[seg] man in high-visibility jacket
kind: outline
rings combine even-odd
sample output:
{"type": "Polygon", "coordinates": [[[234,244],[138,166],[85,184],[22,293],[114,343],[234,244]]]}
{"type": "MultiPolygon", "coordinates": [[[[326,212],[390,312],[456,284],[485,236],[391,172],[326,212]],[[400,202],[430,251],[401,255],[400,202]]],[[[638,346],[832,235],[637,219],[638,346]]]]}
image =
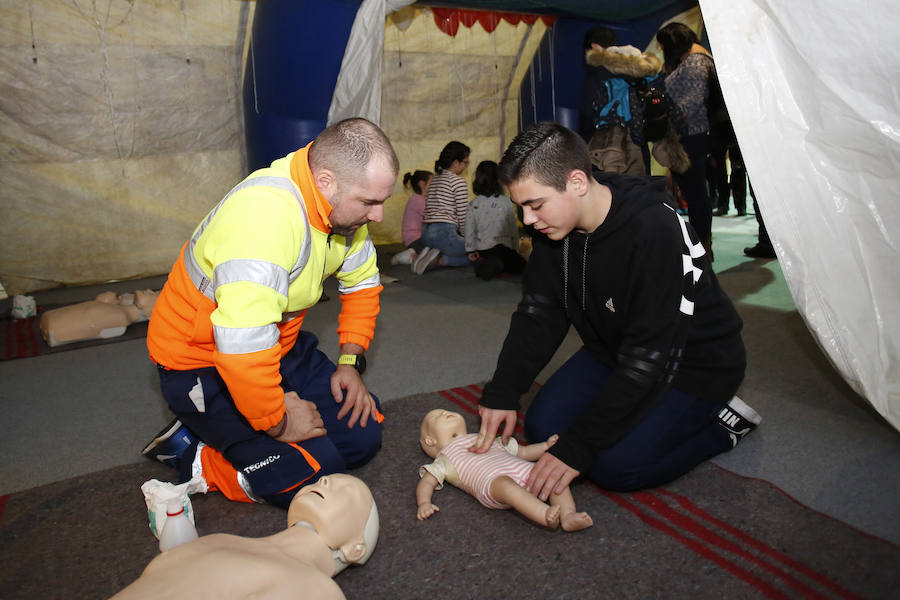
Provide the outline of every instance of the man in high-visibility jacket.
{"type": "Polygon", "coordinates": [[[148,331],[148,352],[159,368],[162,394],[177,418],[144,449],[143,453],[177,468],[183,481],[199,474],[210,490],[219,490],[234,501],[263,501],[286,507],[299,488],[329,474],[367,463],[381,446],[381,415],[378,402],[361,379],[365,352],[373,337],[381,289],[375,250],[366,230],[368,221],[382,221],[384,201],[392,194],[400,165],[388,139],[378,127],[362,118],[344,120],[325,129],[311,144],[256,171],[231,190],[198,226],[182,250],[155,305],[148,331]],[[328,275],[337,276],[342,305],[337,327],[341,354],[337,367],[318,349],[316,336],[300,330],[306,309],[317,303],[328,275]]]}

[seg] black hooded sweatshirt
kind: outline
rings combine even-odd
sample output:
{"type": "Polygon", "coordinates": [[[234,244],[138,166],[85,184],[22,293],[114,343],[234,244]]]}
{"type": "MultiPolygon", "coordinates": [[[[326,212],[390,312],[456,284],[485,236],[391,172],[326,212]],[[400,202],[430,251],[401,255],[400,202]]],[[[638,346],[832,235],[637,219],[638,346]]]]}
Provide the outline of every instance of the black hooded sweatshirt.
{"type": "Polygon", "coordinates": [[[721,288],[692,229],[673,211],[663,180],[594,171],[594,177],[612,191],[611,208],[603,223],[591,233],[571,232],[563,241],[553,241],[537,233],[523,281],[523,297],[513,317],[493,378],[485,387],[480,404],[493,409],[519,409],[519,400],[556,351],[572,324],[581,337],[586,349],[613,371],[590,407],[549,451],[575,470],[587,473],[598,451],[615,444],[650,412],[670,386],[713,402],[726,403],[739,388],[745,369],[745,353],[741,335],[742,321],[721,288]]]}

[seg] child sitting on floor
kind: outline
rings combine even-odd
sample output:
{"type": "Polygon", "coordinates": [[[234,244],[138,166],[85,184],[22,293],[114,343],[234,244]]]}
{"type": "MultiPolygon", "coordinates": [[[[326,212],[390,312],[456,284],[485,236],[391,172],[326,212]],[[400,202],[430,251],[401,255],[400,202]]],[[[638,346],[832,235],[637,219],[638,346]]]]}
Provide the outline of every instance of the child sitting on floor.
{"type": "Polygon", "coordinates": [[[469,259],[473,264],[476,275],[483,280],[489,280],[502,273],[521,274],[525,266],[525,260],[517,252],[519,245],[519,230],[515,207],[509,198],[503,194],[503,190],[498,178],[498,165],[492,161],[483,161],[478,164],[472,186],[476,196],[468,205],[465,229],[465,246],[469,259]]]}
{"type": "Polygon", "coordinates": [[[430,249],[421,241],[422,221],[425,208],[425,197],[433,177],[432,172],[421,170],[405,173],[403,180],[404,188],[411,188],[413,193],[408,200],[404,210],[401,227],[402,241],[406,249],[394,255],[391,259],[391,265],[407,264],[412,265],[417,257],[430,249]]]}

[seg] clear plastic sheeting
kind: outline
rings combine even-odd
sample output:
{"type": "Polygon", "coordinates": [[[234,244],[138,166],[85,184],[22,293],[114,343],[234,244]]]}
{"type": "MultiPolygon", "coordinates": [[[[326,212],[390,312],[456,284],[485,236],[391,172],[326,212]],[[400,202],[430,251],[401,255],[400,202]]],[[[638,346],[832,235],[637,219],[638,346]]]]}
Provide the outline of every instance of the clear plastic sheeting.
{"type": "Polygon", "coordinates": [[[796,0],[789,2],[754,0],[700,0],[721,83],[762,214],[796,305],[816,339],[846,381],[895,427],[900,430],[900,96],[896,93],[900,74],[900,21],[896,17],[896,4],[887,0],[854,3],[843,0],[796,0]]]}

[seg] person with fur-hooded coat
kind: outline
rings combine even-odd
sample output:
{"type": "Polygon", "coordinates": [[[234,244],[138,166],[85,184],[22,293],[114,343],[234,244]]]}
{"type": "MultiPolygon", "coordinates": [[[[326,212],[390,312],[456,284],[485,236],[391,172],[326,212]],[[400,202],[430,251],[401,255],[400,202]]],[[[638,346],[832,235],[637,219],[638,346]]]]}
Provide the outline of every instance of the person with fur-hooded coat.
{"type": "MultiPolygon", "coordinates": [[[[632,46],[617,46],[617,41],[614,31],[601,26],[593,28],[586,33],[584,40],[585,61],[587,65],[587,72],[583,83],[579,115],[579,133],[588,144],[595,130],[594,118],[595,106],[603,106],[609,101],[606,83],[608,79],[621,78],[632,84],[641,79],[658,75],[661,70],[661,62],[655,55],[642,52],[632,46]]],[[[632,140],[640,148],[643,158],[645,173],[649,175],[649,149],[643,134],[642,104],[637,98],[636,89],[631,85],[629,95],[629,101],[632,118],[626,124],[632,140]]]]}

